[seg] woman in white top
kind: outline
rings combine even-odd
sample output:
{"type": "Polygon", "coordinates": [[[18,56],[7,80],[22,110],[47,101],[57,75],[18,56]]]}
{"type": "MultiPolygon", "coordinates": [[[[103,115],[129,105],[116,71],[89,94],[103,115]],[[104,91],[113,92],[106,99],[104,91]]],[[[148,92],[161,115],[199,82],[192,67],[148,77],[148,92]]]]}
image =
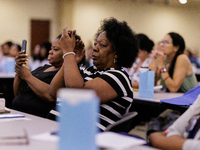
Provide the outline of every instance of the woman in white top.
{"type": "Polygon", "coordinates": [[[138,43],[139,49],[138,57],[132,66],[129,71],[129,75],[132,83],[132,87],[134,88],[138,88],[139,86],[139,68],[144,67],[148,67],[152,60],[151,56],[150,55],[152,49],[154,45],[154,42],[148,38],[145,34],[137,34],[138,43]]]}
{"type": "Polygon", "coordinates": [[[161,149],[166,149],[173,150],[171,149],[182,150],[199,150],[200,148],[200,132],[199,127],[200,111],[199,113],[200,107],[200,95],[199,95],[195,102],[191,105],[187,111],[180,116],[165,132],[155,132],[150,134],[150,139],[149,139],[152,146],[161,149]],[[196,133],[195,135],[195,131],[196,129],[196,133]]]}

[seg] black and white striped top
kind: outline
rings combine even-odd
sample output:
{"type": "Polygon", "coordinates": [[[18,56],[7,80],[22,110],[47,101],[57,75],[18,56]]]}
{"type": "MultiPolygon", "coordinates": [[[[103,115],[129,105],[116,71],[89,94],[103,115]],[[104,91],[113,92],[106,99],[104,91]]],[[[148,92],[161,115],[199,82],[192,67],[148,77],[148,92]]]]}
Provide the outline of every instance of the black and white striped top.
{"type": "Polygon", "coordinates": [[[118,97],[106,103],[100,105],[100,113],[98,114],[100,119],[100,123],[97,123],[97,125],[100,129],[104,131],[109,124],[113,124],[114,123],[122,117],[129,109],[133,100],[133,93],[132,89],[131,82],[128,75],[123,69],[119,69],[111,68],[103,70],[98,70],[93,66],[81,71],[81,73],[85,82],[86,82],[95,78],[98,77],[104,80],[109,84],[111,85],[114,90],[118,93],[118,97]]]}

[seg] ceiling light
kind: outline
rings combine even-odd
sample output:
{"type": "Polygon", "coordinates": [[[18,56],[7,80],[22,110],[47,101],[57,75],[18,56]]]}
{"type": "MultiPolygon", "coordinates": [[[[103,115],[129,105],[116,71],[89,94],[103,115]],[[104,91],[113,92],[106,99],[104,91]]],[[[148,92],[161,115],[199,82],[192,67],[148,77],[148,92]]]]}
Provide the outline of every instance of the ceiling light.
{"type": "Polygon", "coordinates": [[[178,1],[182,4],[186,4],[187,2],[187,0],[180,0],[178,1]]]}

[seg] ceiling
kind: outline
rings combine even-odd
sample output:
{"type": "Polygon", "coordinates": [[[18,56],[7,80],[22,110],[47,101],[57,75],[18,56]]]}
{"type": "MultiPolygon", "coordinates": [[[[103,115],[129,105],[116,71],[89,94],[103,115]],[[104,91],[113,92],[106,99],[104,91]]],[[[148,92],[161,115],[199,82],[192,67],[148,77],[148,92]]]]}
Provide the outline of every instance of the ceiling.
{"type": "Polygon", "coordinates": [[[189,7],[199,7],[200,9],[200,0],[187,0],[187,2],[188,3],[184,4],[179,3],[179,0],[132,0],[133,2],[146,3],[159,4],[172,6],[189,7]]]}

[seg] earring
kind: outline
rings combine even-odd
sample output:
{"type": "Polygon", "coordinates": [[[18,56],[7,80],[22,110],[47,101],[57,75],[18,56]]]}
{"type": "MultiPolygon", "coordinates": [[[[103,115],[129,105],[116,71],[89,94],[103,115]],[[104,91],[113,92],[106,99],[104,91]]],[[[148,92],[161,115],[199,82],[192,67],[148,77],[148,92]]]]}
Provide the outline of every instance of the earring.
{"type": "Polygon", "coordinates": [[[117,63],[117,59],[115,57],[114,59],[114,63],[117,63]]]}

